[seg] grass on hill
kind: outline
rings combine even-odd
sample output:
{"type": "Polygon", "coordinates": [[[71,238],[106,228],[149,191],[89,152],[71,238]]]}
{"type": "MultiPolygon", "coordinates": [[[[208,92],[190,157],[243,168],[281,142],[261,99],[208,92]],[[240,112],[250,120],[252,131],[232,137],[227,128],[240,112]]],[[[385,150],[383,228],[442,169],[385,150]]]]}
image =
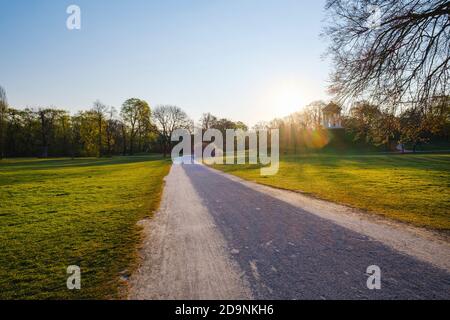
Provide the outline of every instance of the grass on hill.
{"type": "Polygon", "coordinates": [[[137,248],[141,239],[140,229],[136,224],[139,220],[151,214],[158,206],[164,179],[170,169],[170,162],[157,156],[138,156],[101,159],[21,159],[0,161],[0,299],[72,299],[117,298],[125,292],[126,287],[121,278],[129,276],[137,261],[137,248]],[[69,291],[66,286],[67,276],[66,270],[69,265],[78,265],[81,269],[81,290],[69,291]]]}
{"type": "Polygon", "coordinates": [[[279,173],[273,176],[260,176],[259,165],[215,165],[214,167],[242,178],[270,186],[307,193],[323,199],[348,205],[375,213],[397,220],[410,223],[419,226],[442,230],[450,231],[450,154],[390,155],[376,155],[372,154],[360,155],[316,154],[318,155],[287,156],[281,157],[279,173]]]}

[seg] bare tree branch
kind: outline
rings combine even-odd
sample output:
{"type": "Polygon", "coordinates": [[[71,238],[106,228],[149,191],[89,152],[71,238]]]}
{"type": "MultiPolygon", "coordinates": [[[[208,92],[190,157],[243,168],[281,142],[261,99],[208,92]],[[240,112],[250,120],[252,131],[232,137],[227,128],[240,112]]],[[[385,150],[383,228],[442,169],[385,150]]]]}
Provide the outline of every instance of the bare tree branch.
{"type": "Polygon", "coordinates": [[[449,95],[450,28],[450,0],[328,0],[326,7],[330,16],[328,25],[324,33],[331,41],[328,52],[335,65],[331,80],[330,91],[341,102],[355,101],[357,99],[363,99],[386,106],[429,107],[435,97],[449,95]],[[380,14],[376,27],[367,25],[372,15],[369,9],[375,6],[380,14]]]}

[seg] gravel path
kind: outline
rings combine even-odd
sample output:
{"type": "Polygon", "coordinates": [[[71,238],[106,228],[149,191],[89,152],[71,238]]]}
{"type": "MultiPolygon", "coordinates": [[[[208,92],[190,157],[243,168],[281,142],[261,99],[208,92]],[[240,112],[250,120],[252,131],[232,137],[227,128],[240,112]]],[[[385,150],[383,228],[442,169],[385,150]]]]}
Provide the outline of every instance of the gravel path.
{"type": "Polygon", "coordinates": [[[203,205],[181,165],[174,165],[167,177],[160,210],[153,219],[141,220],[146,236],[142,252],[143,263],[137,273],[131,279],[130,299],[248,299],[252,298],[249,287],[235,262],[228,257],[226,244],[208,211],[203,205]]]}
{"type": "Polygon", "coordinates": [[[447,239],[441,239],[433,233],[385,221],[351,209],[291,192],[265,187],[230,176],[201,165],[174,165],[166,181],[161,208],[154,218],[142,222],[146,236],[142,251],[142,265],[130,281],[130,299],[394,299],[450,299],[450,247],[447,239]],[[366,283],[367,279],[366,268],[375,264],[381,268],[381,290],[368,290],[366,283]]]}

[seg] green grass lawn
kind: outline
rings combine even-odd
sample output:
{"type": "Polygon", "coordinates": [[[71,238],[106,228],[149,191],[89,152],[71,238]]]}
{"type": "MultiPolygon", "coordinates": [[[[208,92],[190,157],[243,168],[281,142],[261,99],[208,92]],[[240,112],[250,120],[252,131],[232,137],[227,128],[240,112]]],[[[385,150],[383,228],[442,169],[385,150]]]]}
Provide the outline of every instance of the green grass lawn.
{"type": "Polygon", "coordinates": [[[348,205],[419,226],[442,230],[450,231],[450,154],[392,155],[341,155],[319,154],[320,155],[283,156],[280,161],[280,169],[277,175],[271,176],[260,176],[259,165],[215,165],[216,168],[248,180],[275,187],[303,192],[323,199],[348,205]]]}
{"type": "Polygon", "coordinates": [[[158,206],[163,184],[163,177],[167,175],[171,162],[156,156],[138,156],[101,159],[52,159],[48,160],[30,159],[0,160],[0,299],[72,299],[117,298],[127,292],[123,278],[129,276],[137,261],[137,251],[141,238],[141,231],[136,224],[142,218],[150,215],[158,206]],[[67,275],[66,270],[68,265],[78,265],[81,269],[81,290],[69,291],[66,286],[67,275]]]}

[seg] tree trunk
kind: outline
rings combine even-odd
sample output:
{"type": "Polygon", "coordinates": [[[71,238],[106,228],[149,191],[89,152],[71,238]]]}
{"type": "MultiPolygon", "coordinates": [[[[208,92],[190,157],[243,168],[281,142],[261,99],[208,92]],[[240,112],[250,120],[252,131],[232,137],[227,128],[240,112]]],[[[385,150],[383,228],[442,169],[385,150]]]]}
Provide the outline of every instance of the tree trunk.
{"type": "Polygon", "coordinates": [[[102,157],[102,120],[100,116],[99,119],[99,124],[98,122],[99,128],[99,132],[98,143],[98,147],[99,157],[102,157]]]}
{"type": "Polygon", "coordinates": [[[48,156],[48,147],[49,146],[45,145],[43,147],[42,157],[45,158],[49,157],[48,156]]]}
{"type": "Polygon", "coordinates": [[[111,156],[112,152],[111,147],[111,138],[108,133],[107,149],[108,156],[111,156]]]}
{"type": "Polygon", "coordinates": [[[43,143],[42,146],[42,156],[43,158],[47,158],[48,156],[48,146],[46,134],[43,131],[42,136],[43,143]]]}
{"type": "Polygon", "coordinates": [[[4,151],[3,134],[4,127],[3,124],[3,116],[4,115],[0,114],[0,160],[4,159],[3,158],[4,151]]]}
{"type": "Polygon", "coordinates": [[[130,155],[133,155],[133,149],[134,139],[133,134],[131,134],[130,139],[130,155]]]}
{"type": "Polygon", "coordinates": [[[163,143],[163,157],[166,158],[167,156],[168,149],[167,146],[167,142],[166,138],[164,138],[163,143]]]}
{"type": "Polygon", "coordinates": [[[142,137],[141,128],[139,128],[138,147],[138,152],[142,152],[142,137]]]}
{"type": "Polygon", "coordinates": [[[41,127],[42,147],[42,156],[43,158],[47,158],[48,156],[48,148],[47,125],[49,124],[48,119],[46,122],[44,111],[41,111],[40,114],[41,127]]]}
{"type": "Polygon", "coordinates": [[[74,153],[74,145],[73,136],[71,139],[70,148],[70,152],[71,158],[73,161],[75,156],[74,153]]]}
{"type": "Polygon", "coordinates": [[[127,148],[126,143],[126,132],[125,127],[126,126],[122,125],[123,142],[123,156],[127,155],[126,154],[126,148],[127,150],[126,146],[127,148]]]}

